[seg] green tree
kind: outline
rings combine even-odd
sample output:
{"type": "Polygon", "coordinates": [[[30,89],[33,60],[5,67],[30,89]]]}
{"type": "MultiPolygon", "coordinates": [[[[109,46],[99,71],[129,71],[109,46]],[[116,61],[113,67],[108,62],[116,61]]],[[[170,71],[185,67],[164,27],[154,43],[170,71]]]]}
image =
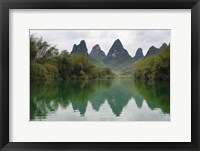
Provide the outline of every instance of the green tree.
{"type": "Polygon", "coordinates": [[[133,76],[137,79],[142,79],[148,81],[168,81],[170,77],[170,46],[169,46],[164,50],[155,55],[149,56],[140,61],[135,64],[133,71],[133,76]]]}
{"type": "Polygon", "coordinates": [[[62,52],[59,57],[58,60],[58,65],[59,73],[62,79],[65,80],[70,78],[70,75],[72,71],[72,65],[69,53],[66,51],[62,51],[62,52]]]}
{"type": "Polygon", "coordinates": [[[58,55],[59,53],[58,49],[54,46],[49,45],[46,41],[44,41],[42,37],[40,38],[38,38],[33,35],[31,35],[30,38],[30,49],[31,61],[35,61],[39,63],[44,63],[44,61],[48,58],[54,57],[58,55]]]}
{"type": "Polygon", "coordinates": [[[57,79],[58,79],[59,75],[58,74],[58,68],[56,66],[49,64],[45,64],[44,66],[47,72],[46,71],[46,75],[47,79],[52,79],[50,80],[57,79]]]}
{"type": "Polygon", "coordinates": [[[60,79],[64,80],[71,79],[96,79],[109,78],[113,78],[114,76],[110,68],[101,68],[96,66],[89,60],[88,56],[80,55],[70,55],[68,54],[67,50],[63,50],[59,55],[59,50],[55,47],[57,46],[52,46],[45,41],[41,38],[38,38],[31,34],[30,39],[30,44],[31,66],[31,81],[39,81],[56,80],[60,79]]]}
{"type": "Polygon", "coordinates": [[[43,81],[47,80],[47,71],[43,65],[36,63],[32,63],[31,66],[31,74],[30,75],[31,81],[43,81]]]}

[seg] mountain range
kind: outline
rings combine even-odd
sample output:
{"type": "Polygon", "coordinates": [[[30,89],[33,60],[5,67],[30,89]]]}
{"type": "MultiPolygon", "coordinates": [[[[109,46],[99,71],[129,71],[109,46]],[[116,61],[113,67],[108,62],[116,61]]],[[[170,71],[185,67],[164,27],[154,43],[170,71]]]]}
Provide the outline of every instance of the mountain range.
{"type": "Polygon", "coordinates": [[[145,57],[147,57],[158,53],[163,50],[167,47],[167,44],[165,43],[164,42],[160,48],[156,48],[155,46],[151,46],[147,52],[146,56],[145,54],[144,56],[142,48],[138,48],[136,52],[134,57],[131,57],[128,52],[124,47],[120,40],[118,39],[114,41],[114,42],[109,50],[108,54],[106,55],[105,53],[101,48],[99,44],[94,45],[91,52],[89,54],[87,49],[86,42],[83,40],[82,39],[78,45],[74,44],[73,48],[71,52],[71,55],[85,55],[89,57],[89,58],[94,64],[102,66],[106,66],[113,67],[113,68],[120,67],[126,64],[126,65],[129,63],[133,63],[145,57]]]}

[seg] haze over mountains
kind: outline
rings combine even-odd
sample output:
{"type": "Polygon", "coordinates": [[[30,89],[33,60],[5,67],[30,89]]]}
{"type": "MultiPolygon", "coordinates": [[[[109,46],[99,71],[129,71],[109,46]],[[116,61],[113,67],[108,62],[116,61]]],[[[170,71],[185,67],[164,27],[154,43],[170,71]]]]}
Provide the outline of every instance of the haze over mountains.
{"type": "Polygon", "coordinates": [[[120,40],[121,39],[116,39],[109,50],[107,56],[105,53],[101,48],[99,44],[97,44],[94,46],[93,46],[92,50],[89,55],[86,43],[84,40],[81,40],[79,44],[78,45],[74,44],[72,51],[70,54],[73,55],[85,55],[89,57],[89,58],[94,64],[102,66],[107,66],[115,68],[127,64],[133,63],[145,57],[147,57],[158,53],[167,47],[167,44],[165,43],[164,42],[160,48],[157,48],[153,46],[150,47],[146,55],[144,56],[142,48],[138,48],[136,52],[134,57],[131,57],[128,52],[124,47],[120,40]]]}

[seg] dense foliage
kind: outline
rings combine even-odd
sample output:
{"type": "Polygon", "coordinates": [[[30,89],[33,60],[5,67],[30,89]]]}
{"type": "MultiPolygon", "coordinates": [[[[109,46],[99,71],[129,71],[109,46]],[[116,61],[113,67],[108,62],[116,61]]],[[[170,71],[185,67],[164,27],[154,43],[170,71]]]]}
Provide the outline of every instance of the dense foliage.
{"type": "Polygon", "coordinates": [[[98,79],[113,78],[114,76],[110,68],[106,67],[101,67],[101,68],[96,66],[89,60],[87,56],[81,55],[69,55],[69,54],[66,50],[62,51],[59,55],[59,52],[56,46],[52,46],[50,45],[45,41],[41,38],[33,37],[35,36],[31,35],[30,40],[31,72],[31,81],[43,81],[60,79],[64,80],[71,79],[98,79]]]}
{"type": "Polygon", "coordinates": [[[141,60],[136,63],[135,64],[133,72],[133,76],[137,79],[140,79],[148,81],[169,81],[170,77],[170,46],[167,46],[167,48],[161,51],[154,55],[145,57],[145,58],[141,60]]]}
{"type": "Polygon", "coordinates": [[[142,96],[143,98],[151,109],[153,110],[154,109],[159,108],[165,113],[170,114],[170,85],[168,81],[154,82],[156,81],[148,81],[148,82],[140,80],[135,80],[134,83],[133,88],[134,86],[134,91],[138,96],[142,96]]]}

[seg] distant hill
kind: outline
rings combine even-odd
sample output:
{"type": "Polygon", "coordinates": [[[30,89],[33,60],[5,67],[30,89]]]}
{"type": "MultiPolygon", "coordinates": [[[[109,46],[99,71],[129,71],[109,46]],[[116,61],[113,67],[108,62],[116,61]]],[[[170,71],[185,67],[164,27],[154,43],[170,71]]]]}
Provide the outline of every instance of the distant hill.
{"type": "Polygon", "coordinates": [[[142,48],[138,48],[136,52],[134,57],[132,58],[136,61],[143,58],[144,57],[142,48]]]}
{"type": "Polygon", "coordinates": [[[148,81],[169,81],[170,77],[170,45],[166,46],[168,47],[163,47],[162,49],[158,49],[155,54],[156,55],[151,54],[150,56],[147,56],[136,63],[133,69],[133,76],[137,79],[142,79],[148,81]]]}
{"type": "Polygon", "coordinates": [[[166,49],[167,48],[167,44],[165,43],[164,42],[160,48],[157,48],[153,46],[150,47],[146,55],[147,56],[154,55],[160,51],[166,49]]]}
{"type": "Polygon", "coordinates": [[[99,61],[101,61],[106,58],[106,55],[103,50],[102,51],[100,47],[97,43],[92,49],[92,51],[90,53],[90,57],[91,57],[96,60],[99,61]]]}
{"type": "Polygon", "coordinates": [[[86,46],[86,44],[84,40],[82,40],[79,45],[74,44],[71,54],[71,55],[75,55],[73,54],[78,55],[87,55],[88,57],[88,50],[86,46]]]}
{"type": "Polygon", "coordinates": [[[127,50],[125,49],[124,48],[120,40],[118,38],[113,44],[110,49],[108,53],[106,58],[104,59],[104,63],[109,65],[114,66],[125,63],[126,62],[131,60],[132,58],[129,54],[127,50]]]}
{"type": "Polygon", "coordinates": [[[135,63],[149,56],[152,56],[157,54],[163,50],[164,50],[169,46],[165,43],[164,42],[160,48],[156,48],[155,46],[151,46],[148,51],[146,55],[143,54],[143,52],[142,48],[138,48],[133,58],[129,55],[128,51],[125,49],[123,45],[119,39],[115,40],[110,49],[107,55],[105,53],[101,48],[99,44],[94,45],[89,55],[86,43],[84,40],[81,40],[79,44],[78,45],[74,44],[71,54],[72,55],[86,55],[92,63],[93,62],[95,65],[100,66],[106,66],[110,67],[118,74],[123,76],[130,75],[132,74],[132,70],[134,66],[134,62],[135,63]]]}
{"type": "Polygon", "coordinates": [[[163,50],[167,48],[168,45],[165,43],[163,43],[159,50],[163,50]]]}

